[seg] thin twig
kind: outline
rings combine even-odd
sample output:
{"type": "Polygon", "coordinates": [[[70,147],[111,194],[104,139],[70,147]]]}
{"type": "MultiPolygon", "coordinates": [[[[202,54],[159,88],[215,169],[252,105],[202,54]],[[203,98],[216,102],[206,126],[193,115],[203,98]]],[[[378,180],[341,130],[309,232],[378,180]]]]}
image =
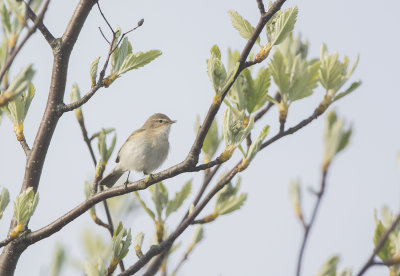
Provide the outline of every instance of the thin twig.
{"type": "MultiPolygon", "coordinates": [[[[33,26],[30,28],[25,36],[19,44],[19,45],[12,50],[0,72],[0,82],[1,82],[4,76],[13,62],[15,58],[25,44],[33,33],[35,33],[36,30],[42,22],[43,19],[48,7],[50,0],[46,0],[40,13],[37,17],[35,17],[33,26]]],[[[2,102],[1,106],[3,106],[8,102],[13,99],[18,95],[13,96],[15,97],[10,97],[10,98],[3,102],[0,95],[0,102],[2,102]]],[[[28,15],[30,9],[28,5],[27,4],[28,11],[28,15]]]]}
{"type": "Polygon", "coordinates": [[[321,113],[316,110],[315,110],[313,114],[309,117],[306,119],[305,119],[293,127],[290,128],[285,131],[281,132],[280,132],[273,137],[268,140],[261,145],[260,150],[266,147],[277,140],[283,137],[294,133],[297,131],[310,123],[321,115],[321,113]]]}
{"type": "Polygon", "coordinates": [[[389,227],[381,238],[373,251],[371,255],[361,269],[359,273],[355,275],[360,276],[362,275],[372,266],[378,264],[374,262],[375,258],[384,245],[389,236],[396,227],[400,222],[400,213],[392,223],[390,227],[389,227]]]}
{"type": "MultiPolygon", "coordinates": [[[[42,34],[45,39],[53,50],[56,48],[57,44],[57,40],[52,34],[49,30],[43,23],[43,15],[41,19],[41,20],[38,21],[38,27],[37,27],[42,34]]],[[[30,7],[31,6],[27,5],[27,14],[30,19],[34,22],[36,22],[36,20],[40,15],[37,17],[35,13],[30,7]]]]}
{"type": "Polygon", "coordinates": [[[22,137],[19,141],[26,155],[27,156],[28,156],[30,152],[30,148],[26,141],[25,137],[22,137]]]}
{"type": "Polygon", "coordinates": [[[98,0],[96,3],[99,11],[104,20],[113,34],[114,35],[116,34],[113,29],[111,25],[108,21],[101,9],[98,0]]]}
{"type": "Polygon", "coordinates": [[[257,4],[261,15],[265,14],[265,10],[264,5],[262,1],[263,0],[257,0],[257,4]]]}
{"type": "Polygon", "coordinates": [[[106,40],[109,45],[111,45],[110,41],[107,39],[102,30],[101,27],[98,27],[99,30],[104,39],[106,40]]]}
{"type": "Polygon", "coordinates": [[[300,276],[301,272],[301,270],[302,260],[304,255],[305,247],[307,243],[310,231],[315,221],[316,216],[320,206],[321,201],[325,191],[327,174],[328,172],[328,167],[323,171],[321,183],[319,192],[317,194],[317,199],[313,209],[311,218],[308,224],[303,222],[305,221],[303,220],[302,220],[304,231],[303,238],[298,257],[296,273],[296,276],[300,276]]]}
{"type": "Polygon", "coordinates": [[[181,260],[178,263],[173,271],[172,275],[176,275],[178,271],[183,264],[188,258],[189,255],[191,251],[187,251],[183,256],[181,260]]]}

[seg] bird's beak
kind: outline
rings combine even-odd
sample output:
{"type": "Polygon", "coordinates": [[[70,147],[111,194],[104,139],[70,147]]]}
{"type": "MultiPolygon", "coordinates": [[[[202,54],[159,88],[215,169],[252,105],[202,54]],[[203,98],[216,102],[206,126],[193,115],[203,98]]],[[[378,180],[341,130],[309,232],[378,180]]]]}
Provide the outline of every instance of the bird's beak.
{"type": "Polygon", "coordinates": [[[176,123],[177,121],[178,120],[174,120],[170,121],[170,124],[176,123]]]}

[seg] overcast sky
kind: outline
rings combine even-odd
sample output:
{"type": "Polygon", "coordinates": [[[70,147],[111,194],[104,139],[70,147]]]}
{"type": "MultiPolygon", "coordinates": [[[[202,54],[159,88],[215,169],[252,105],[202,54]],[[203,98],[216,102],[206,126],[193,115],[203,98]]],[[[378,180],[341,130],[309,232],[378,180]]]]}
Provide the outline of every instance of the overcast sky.
{"type": "MultiPolygon", "coordinates": [[[[356,273],[373,250],[374,210],[386,205],[398,213],[400,194],[399,183],[400,179],[396,156],[400,148],[400,130],[397,124],[400,113],[398,84],[400,55],[398,30],[400,26],[400,2],[396,0],[377,1],[349,1],[305,0],[301,1],[287,1],[283,8],[299,6],[299,14],[294,35],[300,34],[310,42],[309,56],[318,57],[321,43],[326,43],[330,53],[338,51],[342,60],[346,54],[352,63],[360,53],[360,62],[350,81],[363,80],[362,86],[353,93],[331,106],[354,127],[350,146],[337,157],[329,173],[326,193],[306,250],[302,275],[314,275],[330,255],[339,254],[341,258],[340,267],[352,267],[356,273]]],[[[233,8],[255,25],[260,15],[255,1],[224,0],[214,1],[154,1],[120,0],[116,1],[101,1],[104,12],[113,25],[120,25],[123,31],[135,26],[138,19],[145,18],[145,24],[129,36],[134,51],[159,49],[164,53],[159,59],[139,70],[130,72],[119,79],[109,88],[100,90],[83,108],[89,134],[103,127],[115,127],[118,135],[117,147],[153,113],[161,112],[178,121],[172,128],[170,139],[171,148],[169,157],[162,167],[166,168],[183,160],[194,140],[193,126],[197,115],[204,119],[214,93],[206,72],[206,62],[211,46],[218,43],[225,61],[228,48],[242,50],[246,42],[231,25],[227,11],[233,8]]],[[[319,186],[323,135],[324,116],[294,135],[282,139],[261,152],[247,170],[242,173],[242,191],[248,193],[247,201],[241,210],[205,226],[205,238],[182,268],[179,275],[222,275],[227,276],[256,275],[293,275],[302,234],[302,228],[294,216],[289,197],[288,186],[291,179],[300,178],[304,188],[319,186]]],[[[84,200],[83,183],[93,177],[93,166],[73,113],[68,113],[60,119],[47,155],[39,188],[40,202],[29,226],[34,231],[51,222],[84,200]]],[[[16,275],[45,275],[54,246],[58,242],[68,247],[70,255],[83,262],[81,232],[86,227],[108,239],[108,233],[93,224],[89,215],[83,215],[53,236],[30,247],[22,256],[18,264],[16,275]]],[[[28,43],[14,65],[14,72],[32,61],[37,72],[33,82],[38,90],[25,123],[25,133],[28,143],[32,145],[45,105],[50,79],[52,56],[50,48],[38,32],[28,43]]],[[[67,102],[72,84],[77,81],[83,93],[90,88],[89,63],[99,55],[103,62],[108,49],[98,30],[98,26],[108,31],[95,7],[83,29],[71,57],[65,98],[67,102]]],[[[20,190],[25,164],[25,155],[14,135],[11,122],[4,117],[0,126],[0,162],[1,186],[7,186],[13,200],[20,190]]],[[[44,22],[56,37],[61,35],[78,1],[52,0],[44,22]]],[[[310,114],[324,94],[320,87],[311,98],[292,105],[287,125],[292,126],[310,114]]],[[[194,176],[193,191],[197,191],[201,183],[201,172],[194,175],[186,174],[165,182],[172,194],[187,180],[194,176]]],[[[139,210],[129,221],[134,233],[152,231],[151,221],[139,210]]],[[[277,110],[273,109],[258,125],[257,130],[270,123],[272,136],[277,130],[277,110]]],[[[0,236],[6,237],[12,210],[10,204],[0,224],[0,236]]],[[[315,197],[304,191],[305,214],[308,219],[315,197]]],[[[387,275],[387,269],[374,267],[366,275],[387,275]]],[[[241,157],[237,152],[225,168],[230,168],[241,157]]],[[[179,260],[181,251],[172,256],[172,265],[179,260]]],[[[186,238],[185,247],[194,230],[189,228],[186,238]]],[[[126,266],[136,260],[131,251],[126,266]]],[[[63,275],[79,274],[77,270],[67,270],[63,275]]],[[[148,234],[144,244],[148,246],[152,237],[148,234]]],[[[141,174],[131,174],[131,179],[138,179],[141,174]]],[[[181,215],[175,215],[176,222],[181,215]]]]}

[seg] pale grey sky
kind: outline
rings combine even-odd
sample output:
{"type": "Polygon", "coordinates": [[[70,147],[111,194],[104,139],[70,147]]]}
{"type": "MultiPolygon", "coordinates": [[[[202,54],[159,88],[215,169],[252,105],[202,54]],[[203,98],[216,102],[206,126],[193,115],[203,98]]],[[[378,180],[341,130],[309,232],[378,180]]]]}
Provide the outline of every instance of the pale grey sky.
{"type": "MultiPolygon", "coordinates": [[[[352,125],[354,130],[350,145],[334,162],[328,177],[328,187],[305,253],[303,275],[314,275],[330,255],[338,254],[342,257],[339,267],[352,267],[356,273],[373,250],[372,239],[375,225],[373,217],[374,209],[387,205],[398,213],[400,194],[399,184],[400,178],[396,157],[400,147],[400,131],[395,122],[400,117],[398,84],[400,55],[398,50],[400,19],[397,14],[400,4],[398,0],[376,1],[315,1],[287,1],[283,8],[299,6],[299,15],[294,34],[301,33],[310,43],[309,55],[318,57],[321,43],[326,43],[330,53],[337,50],[342,58],[345,54],[353,61],[360,53],[360,62],[350,81],[362,79],[363,85],[352,94],[331,106],[352,125]]],[[[212,100],[213,90],[206,73],[206,61],[212,44],[219,44],[224,61],[228,48],[241,50],[246,42],[231,25],[227,11],[233,8],[255,25],[259,16],[256,1],[223,0],[215,1],[153,1],[120,0],[116,1],[102,1],[103,10],[112,24],[121,26],[124,31],[130,28],[141,18],[145,19],[144,26],[128,36],[136,52],[159,48],[164,54],[158,59],[140,70],[130,72],[116,81],[110,88],[100,90],[84,107],[85,120],[90,134],[104,127],[115,127],[118,134],[117,149],[121,146],[127,136],[151,114],[161,112],[179,121],[172,129],[170,139],[171,149],[169,157],[162,168],[166,168],[184,159],[194,139],[193,124],[198,113],[203,119],[212,100]]],[[[289,198],[288,186],[291,179],[300,178],[305,186],[319,186],[324,117],[294,135],[286,137],[260,153],[249,168],[242,175],[242,191],[248,192],[248,199],[241,210],[205,226],[205,239],[195,250],[178,275],[222,275],[226,276],[257,275],[293,275],[303,230],[294,216],[289,198]]],[[[34,230],[46,225],[84,200],[83,184],[93,176],[93,166],[74,116],[71,112],[62,117],[55,132],[46,160],[39,189],[40,201],[29,227],[34,230]]],[[[88,215],[83,215],[52,237],[30,247],[22,256],[15,275],[44,275],[55,244],[59,242],[70,248],[70,254],[83,261],[80,236],[81,229],[87,227],[109,239],[107,232],[93,224],[88,215]]],[[[34,81],[37,91],[25,124],[25,133],[28,143],[32,144],[44,107],[50,80],[51,51],[39,32],[27,45],[15,64],[16,69],[33,62],[37,71],[34,81]]],[[[97,56],[105,57],[108,46],[99,33],[97,26],[106,27],[95,7],[82,32],[71,58],[65,99],[69,102],[69,93],[73,83],[77,81],[83,93],[90,88],[89,64],[97,56]]],[[[3,118],[0,128],[0,160],[1,186],[7,186],[13,200],[20,190],[26,157],[15,138],[9,119],[3,118]]],[[[77,2],[52,0],[44,22],[55,35],[60,37],[77,2]]],[[[318,89],[313,97],[292,105],[287,126],[293,125],[309,115],[323,95],[322,89],[318,89]]],[[[151,229],[151,223],[144,214],[133,214],[131,227],[134,234],[151,229]]],[[[271,124],[271,136],[277,131],[277,111],[273,110],[257,127],[271,124]]],[[[193,175],[186,174],[164,182],[173,192],[193,175]]],[[[5,238],[12,210],[10,204],[0,224],[0,236],[5,238]]],[[[304,192],[304,203],[308,219],[315,198],[304,192]]],[[[383,268],[373,268],[366,275],[372,276],[384,275],[388,272],[383,268]]],[[[194,176],[194,192],[201,186],[201,172],[194,176]]],[[[125,265],[136,260],[132,252],[125,265]]],[[[77,270],[68,270],[64,275],[78,274],[77,270]]],[[[172,264],[180,258],[180,253],[175,253],[172,264]]],[[[237,152],[228,168],[240,157],[237,152]]],[[[139,178],[141,174],[131,174],[131,179],[139,178]]],[[[191,237],[193,231],[189,229],[186,239],[191,237]]],[[[144,245],[151,241],[148,235],[144,245]]],[[[176,222],[181,216],[175,215],[176,222]]]]}

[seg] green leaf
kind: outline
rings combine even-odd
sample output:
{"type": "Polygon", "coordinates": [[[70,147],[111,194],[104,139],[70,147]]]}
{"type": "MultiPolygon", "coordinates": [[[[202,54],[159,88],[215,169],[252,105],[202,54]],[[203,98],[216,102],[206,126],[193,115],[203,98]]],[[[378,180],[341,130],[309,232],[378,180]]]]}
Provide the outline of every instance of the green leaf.
{"type": "Polygon", "coordinates": [[[300,55],[298,55],[295,60],[295,64],[293,69],[296,70],[294,74],[294,78],[292,81],[291,87],[289,91],[289,97],[292,102],[312,95],[313,91],[317,86],[318,76],[318,71],[320,66],[320,62],[310,63],[303,59],[300,59],[300,55]]]}
{"type": "Polygon", "coordinates": [[[252,129],[254,124],[254,117],[251,117],[248,121],[247,126],[244,122],[247,116],[242,111],[235,119],[231,110],[228,107],[225,111],[223,121],[223,134],[226,146],[227,147],[231,147],[235,148],[239,146],[242,142],[245,139],[252,129]]]}
{"type": "Polygon", "coordinates": [[[250,163],[258,152],[261,145],[265,139],[269,132],[269,127],[267,124],[267,126],[263,128],[263,129],[256,139],[253,142],[250,146],[248,152],[246,156],[246,162],[250,163]]]}
{"type": "Polygon", "coordinates": [[[353,82],[348,89],[343,92],[342,92],[338,94],[334,97],[333,101],[336,101],[345,96],[349,94],[359,87],[362,83],[363,82],[359,81],[357,82],[353,82]]]}
{"type": "Polygon", "coordinates": [[[146,212],[152,219],[154,222],[155,220],[155,215],[153,211],[149,208],[147,206],[144,201],[140,198],[139,193],[136,191],[133,192],[133,193],[137,200],[138,200],[140,204],[146,212]]]}
{"type": "MultiPolygon", "coordinates": [[[[248,21],[241,16],[237,12],[233,10],[229,10],[228,12],[230,16],[232,23],[233,26],[239,33],[244,39],[249,40],[251,37],[254,31],[254,29],[248,21]]],[[[256,41],[256,43],[260,44],[260,38],[258,37],[256,41]]]]}
{"type": "Polygon", "coordinates": [[[64,265],[65,265],[66,257],[66,252],[64,248],[62,246],[58,245],[57,244],[55,251],[55,253],[53,253],[53,258],[50,271],[50,275],[52,276],[56,276],[60,275],[61,270],[64,265]]]}
{"type": "Polygon", "coordinates": [[[244,202],[247,198],[247,194],[242,193],[242,194],[233,198],[231,198],[223,203],[218,211],[219,214],[222,215],[230,213],[239,209],[240,209],[244,202]]]}
{"type": "Polygon", "coordinates": [[[94,264],[88,260],[85,260],[84,266],[83,269],[85,273],[85,275],[90,276],[102,276],[106,275],[106,269],[104,265],[101,261],[102,260],[96,260],[98,261],[94,264]]]}
{"type": "Polygon", "coordinates": [[[118,72],[118,75],[120,75],[131,70],[140,68],[151,62],[162,54],[162,52],[158,50],[149,50],[151,51],[143,52],[139,52],[134,54],[130,54],[126,57],[121,66],[118,72]]]}
{"type": "Polygon", "coordinates": [[[125,60],[128,56],[132,54],[132,47],[130,43],[126,37],[125,37],[122,42],[119,48],[114,51],[113,56],[114,57],[112,61],[112,72],[119,72],[122,65],[125,60]],[[115,58],[114,56],[115,54],[115,58]]]}
{"type": "Polygon", "coordinates": [[[198,243],[203,239],[204,235],[204,231],[202,225],[199,225],[195,230],[192,240],[192,244],[193,246],[198,243]]]}
{"type": "Polygon", "coordinates": [[[247,110],[249,113],[253,113],[263,106],[266,102],[268,99],[268,89],[270,86],[271,75],[269,69],[267,68],[261,68],[258,73],[256,78],[254,81],[253,85],[250,87],[247,100],[247,110]]]}
{"type": "Polygon", "coordinates": [[[19,95],[27,89],[31,83],[33,77],[35,73],[35,72],[32,67],[32,63],[26,67],[13,79],[5,92],[6,93],[7,93],[13,97],[15,97],[19,95]]]}
{"type": "Polygon", "coordinates": [[[101,158],[102,159],[98,161],[107,163],[115,147],[116,141],[116,135],[114,135],[111,143],[110,147],[107,147],[106,138],[107,134],[111,132],[106,132],[106,131],[103,127],[102,129],[98,136],[97,135],[98,141],[98,148],[101,158]]]}
{"type": "Polygon", "coordinates": [[[140,232],[135,236],[134,243],[135,250],[137,248],[141,249],[139,248],[142,248],[142,246],[144,238],[144,233],[140,232]]]}
{"type": "MultiPolygon", "coordinates": [[[[377,255],[382,261],[386,261],[393,257],[394,257],[395,249],[393,244],[392,243],[389,238],[384,242],[384,244],[380,250],[377,254],[377,255]]],[[[387,229],[384,227],[381,221],[380,220],[377,224],[375,231],[373,240],[375,247],[376,247],[381,239],[385,233],[387,229]]]]}
{"type": "Polygon", "coordinates": [[[218,210],[218,214],[221,215],[227,214],[239,209],[243,204],[247,197],[247,194],[243,193],[239,195],[237,195],[238,191],[240,187],[241,178],[239,176],[236,186],[233,186],[232,183],[225,185],[223,189],[217,193],[216,198],[216,204],[215,208],[218,210]]]}
{"type": "Polygon", "coordinates": [[[289,74],[287,73],[288,69],[287,70],[287,65],[282,54],[277,50],[274,55],[270,62],[269,69],[270,67],[271,74],[274,80],[279,89],[279,92],[284,100],[289,91],[290,83],[289,74]]]}
{"type": "Polygon", "coordinates": [[[290,8],[286,10],[278,16],[276,20],[276,24],[273,36],[273,39],[271,43],[272,46],[280,44],[293,30],[296,22],[298,11],[298,9],[296,5],[294,8],[290,8]]]}
{"type": "Polygon", "coordinates": [[[157,184],[150,186],[149,190],[150,190],[152,197],[151,195],[152,201],[153,201],[156,208],[156,212],[158,217],[158,220],[162,220],[162,219],[161,215],[168,202],[168,192],[162,182],[158,182],[157,184]]]}
{"type": "Polygon", "coordinates": [[[220,140],[218,132],[218,128],[216,120],[214,119],[208,132],[205,138],[202,149],[203,151],[206,155],[209,161],[213,157],[217,150],[221,140],[220,140]]]}
{"type": "Polygon", "coordinates": [[[113,241],[112,245],[113,251],[113,258],[114,258],[119,261],[118,262],[124,258],[127,254],[129,250],[129,246],[131,245],[132,240],[131,231],[129,228],[128,232],[123,226],[121,222],[120,222],[113,236],[113,241]]]}
{"type": "Polygon", "coordinates": [[[0,194],[0,219],[2,218],[3,214],[4,211],[9,203],[10,199],[9,198],[9,193],[7,189],[5,188],[3,188],[0,194]]]}
{"type": "Polygon", "coordinates": [[[34,212],[38,203],[39,198],[38,193],[35,194],[32,187],[30,187],[25,190],[19,194],[15,202],[14,203],[14,215],[18,223],[19,224],[23,225],[24,228],[26,224],[34,212]]]}
{"type": "Polygon", "coordinates": [[[339,257],[338,256],[334,256],[330,258],[329,258],[323,266],[319,272],[316,276],[336,276],[336,273],[337,265],[339,261],[339,257]]]}
{"type": "Polygon", "coordinates": [[[98,57],[93,60],[93,61],[90,65],[90,74],[92,86],[94,86],[96,83],[97,75],[98,65],[100,58],[101,57],[98,57]]]}
{"type": "Polygon", "coordinates": [[[300,218],[302,217],[301,204],[301,197],[300,180],[296,179],[298,180],[293,180],[290,182],[289,191],[291,202],[293,206],[293,208],[297,217],[300,218]]]}
{"type": "Polygon", "coordinates": [[[191,186],[192,180],[190,180],[185,183],[180,191],[176,193],[174,198],[172,200],[168,201],[166,208],[166,217],[167,217],[172,213],[178,210],[181,206],[186,198],[187,198],[191,191],[191,186]]]}
{"type": "Polygon", "coordinates": [[[217,45],[214,45],[211,49],[210,51],[211,55],[209,59],[207,59],[207,72],[210,79],[213,84],[215,92],[218,94],[225,83],[227,76],[227,74],[224,66],[222,62],[221,61],[221,56],[220,51],[217,45]]]}

